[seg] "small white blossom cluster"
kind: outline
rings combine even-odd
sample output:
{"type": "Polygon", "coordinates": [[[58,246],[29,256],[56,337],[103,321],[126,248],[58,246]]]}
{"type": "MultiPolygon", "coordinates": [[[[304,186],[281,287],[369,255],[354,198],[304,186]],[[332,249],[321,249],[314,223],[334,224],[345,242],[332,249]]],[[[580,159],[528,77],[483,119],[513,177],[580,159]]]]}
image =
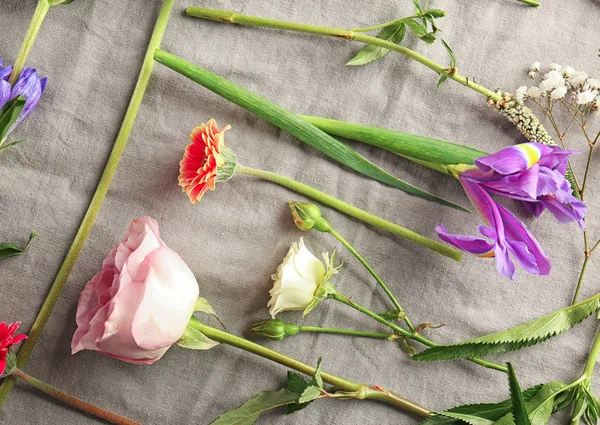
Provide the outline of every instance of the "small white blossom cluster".
{"type": "Polygon", "coordinates": [[[524,85],[517,89],[514,97],[518,103],[522,104],[525,99],[531,99],[538,101],[543,97],[548,97],[552,100],[559,100],[564,98],[570,93],[575,104],[587,106],[597,111],[600,107],[600,79],[592,78],[585,72],[576,70],[570,66],[563,67],[558,64],[550,64],[550,70],[546,73],[541,73],[540,68],[540,62],[536,62],[532,64],[528,73],[529,77],[535,80],[539,79],[539,84],[529,87],[524,85]]]}

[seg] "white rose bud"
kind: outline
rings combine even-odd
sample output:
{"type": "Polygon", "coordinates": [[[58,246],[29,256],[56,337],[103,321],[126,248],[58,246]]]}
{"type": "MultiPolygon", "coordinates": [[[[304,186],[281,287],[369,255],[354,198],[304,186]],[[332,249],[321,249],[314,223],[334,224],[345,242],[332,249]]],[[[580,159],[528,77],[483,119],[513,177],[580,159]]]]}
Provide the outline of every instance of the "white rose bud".
{"type": "Polygon", "coordinates": [[[331,276],[338,271],[329,263],[327,254],[324,254],[328,268],[305,247],[302,237],[298,243],[293,243],[282,263],[278,267],[276,273],[271,276],[274,281],[274,285],[270,292],[271,297],[267,305],[273,319],[280,311],[305,310],[305,315],[322,299],[328,294],[335,291],[328,281],[331,276]]]}

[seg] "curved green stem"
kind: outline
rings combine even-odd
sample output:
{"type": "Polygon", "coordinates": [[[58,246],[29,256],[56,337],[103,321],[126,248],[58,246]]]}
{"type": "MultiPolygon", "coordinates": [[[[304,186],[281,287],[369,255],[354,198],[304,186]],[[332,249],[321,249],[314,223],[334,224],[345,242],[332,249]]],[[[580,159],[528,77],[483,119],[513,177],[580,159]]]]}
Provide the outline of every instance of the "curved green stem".
{"type": "MultiPolygon", "coordinates": [[[[381,317],[381,316],[358,304],[352,301],[340,293],[339,292],[329,296],[333,299],[351,307],[372,318],[395,331],[399,334],[405,337],[419,342],[429,347],[439,346],[440,345],[424,337],[417,333],[412,333],[405,330],[381,317]]],[[[508,370],[506,366],[501,365],[478,358],[470,358],[469,360],[484,367],[508,373],[508,370]]]]}
{"type": "Polygon", "coordinates": [[[33,377],[18,369],[14,369],[10,374],[22,380],[28,384],[57,399],[78,409],[117,425],[140,425],[139,423],[135,422],[77,398],[33,377]]]}
{"type": "Polygon", "coordinates": [[[376,216],[311,187],[287,177],[270,172],[246,167],[238,163],[236,169],[236,173],[251,175],[277,184],[309,197],[317,201],[336,209],[341,212],[379,228],[399,236],[430,249],[440,254],[457,261],[461,261],[461,253],[456,250],[401,226],[376,216]]]}
{"type": "MultiPolygon", "coordinates": [[[[317,369],[283,354],[245,339],[231,334],[216,328],[204,324],[194,317],[190,319],[189,325],[202,333],[212,340],[233,346],[263,357],[307,375],[314,376],[317,369]]],[[[357,383],[325,372],[321,372],[322,380],[334,386],[338,390],[349,392],[363,392],[366,399],[370,399],[379,400],[394,405],[414,414],[425,418],[431,415],[432,411],[404,398],[379,387],[370,387],[366,385],[357,383]]]]}
{"type": "Polygon", "coordinates": [[[42,24],[51,6],[47,0],[38,0],[38,2],[24,40],[15,62],[10,76],[8,81],[10,85],[14,85],[17,81],[20,74],[24,67],[42,24]]]}
{"type": "Polygon", "coordinates": [[[332,228],[329,233],[333,236],[349,250],[367,270],[371,274],[387,295],[390,299],[399,313],[402,313],[404,317],[404,321],[412,333],[414,333],[415,329],[404,311],[395,297],[391,291],[385,283],[370,265],[339,233],[332,228]]]}
{"type": "Polygon", "coordinates": [[[334,334],[354,336],[363,337],[383,339],[388,339],[393,340],[397,336],[396,334],[382,333],[344,329],[336,328],[332,328],[312,326],[299,326],[299,332],[323,333],[330,334],[334,334]]]}
{"type": "Polygon", "coordinates": [[[474,90],[495,101],[499,101],[503,98],[493,91],[486,88],[459,74],[456,69],[449,69],[406,47],[384,40],[346,29],[291,22],[245,15],[229,11],[218,10],[195,7],[189,7],[186,12],[189,16],[216,21],[263,27],[274,28],[321,35],[335,37],[348,40],[353,40],[380,47],[405,55],[431,69],[435,72],[474,90]]]}
{"type": "MultiPolygon", "coordinates": [[[[115,143],[93,197],[72,244],[65,258],[45,301],[41,308],[24,344],[18,354],[17,368],[23,368],[41,336],[43,330],[59,298],[78,257],[93,226],[101,206],[106,196],[129,137],[143,98],[154,64],[153,53],[160,45],[170,14],[174,0],[165,0],[160,11],[148,48],[136,86],[132,95],[131,100],[115,143]]],[[[15,382],[14,378],[8,377],[0,386],[0,409],[6,400],[15,382]]]]}

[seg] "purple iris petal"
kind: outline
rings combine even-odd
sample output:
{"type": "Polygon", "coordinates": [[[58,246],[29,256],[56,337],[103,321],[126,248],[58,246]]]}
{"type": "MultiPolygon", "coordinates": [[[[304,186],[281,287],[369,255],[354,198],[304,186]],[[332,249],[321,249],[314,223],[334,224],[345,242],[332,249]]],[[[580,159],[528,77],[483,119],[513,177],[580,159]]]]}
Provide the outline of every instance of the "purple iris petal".
{"type": "Polygon", "coordinates": [[[564,176],[567,166],[569,156],[576,152],[564,150],[558,147],[550,147],[535,143],[526,143],[503,149],[494,154],[475,160],[476,168],[462,172],[462,177],[480,185],[490,193],[512,199],[523,201],[527,208],[538,217],[546,208],[561,222],[576,221],[583,230],[585,225],[583,219],[586,212],[586,207],[584,203],[573,195],[571,186],[564,176]]]}
{"type": "Polygon", "coordinates": [[[539,244],[525,226],[508,210],[494,201],[481,184],[476,183],[459,175],[459,180],[463,186],[468,197],[475,208],[482,216],[488,226],[479,226],[480,233],[492,242],[473,236],[450,234],[443,225],[438,226],[436,230],[440,238],[456,247],[481,257],[495,257],[499,273],[510,279],[515,279],[516,271],[511,255],[523,269],[532,274],[538,274],[547,275],[550,270],[550,262],[539,244]]]}
{"type": "Polygon", "coordinates": [[[6,81],[2,79],[0,79],[0,109],[10,100],[11,88],[10,84],[6,81]]]}

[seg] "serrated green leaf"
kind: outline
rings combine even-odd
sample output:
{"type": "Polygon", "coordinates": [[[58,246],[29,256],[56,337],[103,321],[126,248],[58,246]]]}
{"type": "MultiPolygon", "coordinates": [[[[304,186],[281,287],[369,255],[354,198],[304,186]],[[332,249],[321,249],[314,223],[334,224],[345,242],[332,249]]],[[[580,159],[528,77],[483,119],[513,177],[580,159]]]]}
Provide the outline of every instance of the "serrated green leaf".
{"type": "Polygon", "coordinates": [[[219,344],[219,342],[214,341],[209,338],[201,332],[195,329],[188,324],[182,337],[177,341],[177,345],[181,346],[183,348],[199,350],[206,350],[210,349],[219,344]]]}
{"type": "Polygon", "coordinates": [[[321,390],[323,389],[323,381],[321,375],[322,358],[319,358],[318,361],[316,370],[311,383],[321,390]]]}
{"type": "MultiPolygon", "coordinates": [[[[510,399],[497,403],[489,403],[458,406],[448,410],[447,412],[475,416],[493,421],[495,421],[510,413],[512,404],[510,399]]],[[[458,425],[463,423],[462,420],[451,418],[446,416],[436,415],[421,422],[419,425],[458,425]]],[[[542,384],[534,387],[530,388],[523,392],[523,396],[526,401],[530,400],[535,396],[542,386],[542,384]]]]}
{"type": "Polygon", "coordinates": [[[437,361],[461,359],[494,355],[516,350],[542,342],[567,330],[576,325],[594,313],[599,309],[600,294],[574,305],[557,311],[543,317],[513,328],[457,344],[430,348],[410,358],[416,361],[437,361]]]}
{"type": "Polygon", "coordinates": [[[14,243],[0,243],[0,259],[9,258],[7,257],[17,256],[21,255],[27,251],[30,245],[32,240],[39,236],[35,233],[31,233],[25,247],[21,248],[17,247],[14,243]]]}
{"type": "Polygon", "coordinates": [[[8,351],[7,355],[6,356],[6,363],[5,368],[2,374],[0,374],[0,378],[3,378],[10,375],[16,367],[17,360],[16,356],[12,351],[8,351]]]}
{"type": "Polygon", "coordinates": [[[422,24],[417,21],[413,19],[408,19],[404,21],[404,22],[409,29],[418,37],[421,38],[427,35],[427,30],[422,24]]]}
{"type": "Polygon", "coordinates": [[[298,400],[299,401],[297,402],[301,404],[310,402],[318,398],[321,394],[322,390],[318,387],[313,385],[306,388],[298,400]]]}
{"type": "MultiPolygon", "coordinates": [[[[311,384],[307,381],[299,374],[294,372],[288,372],[285,388],[288,390],[298,394],[298,398],[311,384]]],[[[308,406],[310,403],[292,403],[287,405],[286,406],[286,414],[290,414],[300,410],[308,406]]]]}
{"type": "Polygon", "coordinates": [[[286,405],[290,403],[295,403],[298,398],[297,394],[284,388],[276,392],[270,391],[266,391],[262,392],[239,407],[231,410],[221,415],[218,419],[211,423],[211,425],[253,425],[264,411],[286,405]]]}
{"type": "Polygon", "coordinates": [[[13,125],[19,117],[25,105],[26,101],[25,97],[20,95],[15,98],[7,102],[4,106],[0,111],[0,145],[4,142],[7,136],[9,131],[13,125]]]}
{"type": "MultiPolygon", "coordinates": [[[[352,58],[345,65],[356,66],[365,65],[374,61],[382,58],[388,54],[391,50],[381,47],[372,45],[368,45],[363,48],[352,58]]],[[[399,45],[404,38],[406,33],[406,27],[404,23],[400,22],[384,28],[376,37],[399,45]]]]}
{"type": "Polygon", "coordinates": [[[516,425],[531,425],[525,405],[525,401],[513,367],[511,363],[507,363],[508,371],[508,376],[511,400],[512,402],[512,414],[516,425]]]}
{"type": "Polygon", "coordinates": [[[355,171],[373,179],[424,199],[457,209],[464,210],[464,208],[420,189],[399,179],[376,165],[346,145],[307,122],[297,115],[257,94],[226,79],[201,68],[185,60],[161,50],[157,49],[154,54],[154,60],[174,70],[215,93],[264,119],[316,149],[325,155],[355,171]]]}
{"type": "Polygon", "coordinates": [[[459,413],[449,412],[437,412],[437,414],[459,420],[467,423],[471,425],[492,425],[495,423],[490,420],[476,416],[468,415],[459,413]]]}
{"type": "MultiPolygon", "coordinates": [[[[533,425],[541,425],[544,420],[548,420],[553,411],[555,398],[562,392],[566,386],[563,382],[552,381],[552,382],[542,385],[531,400],[526,403],[526,408],[528,412],[532,412],[529,415],[529,419],[533,425]]],[[[495,422],[495,425],[515,425],[512,412],[510,412],[495,422]]]]}

